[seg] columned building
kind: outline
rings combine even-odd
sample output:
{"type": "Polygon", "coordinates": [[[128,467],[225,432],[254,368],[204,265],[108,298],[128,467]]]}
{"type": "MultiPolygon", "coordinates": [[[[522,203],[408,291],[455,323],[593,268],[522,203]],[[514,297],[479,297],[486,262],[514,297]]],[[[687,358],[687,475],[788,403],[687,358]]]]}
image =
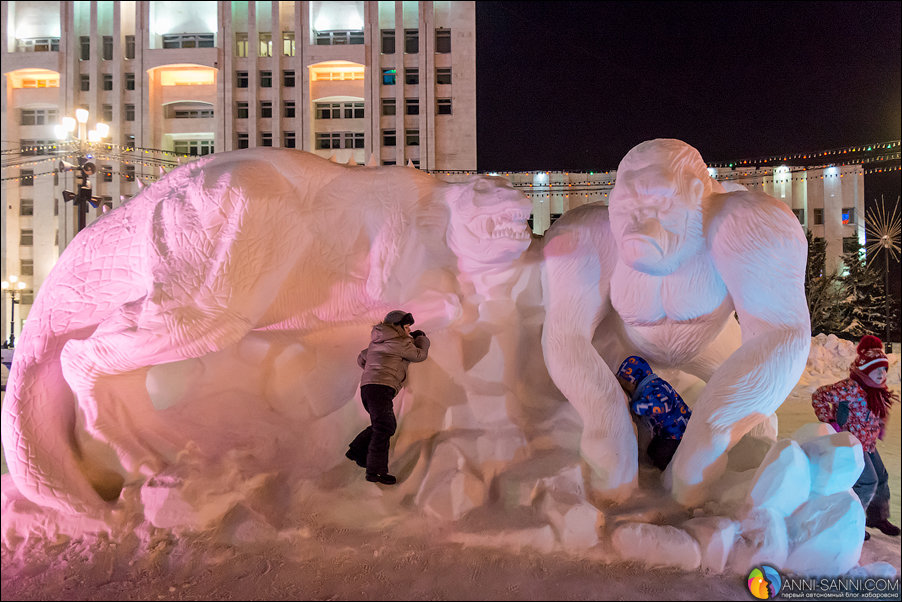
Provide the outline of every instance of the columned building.
{"type": "MultiPolygon", "coordinates": [[[[2,276],[18,275],[29,284],[15,318],[25,318],[34,294],[76,230],[76,208],[62,201],[62,191],[75,186],[75,172],[60,169],[59,160],[72,152],[72,140],[62,145],[55,130],[62,119],[87,109],[89,129],[99,122],[109,127],[109,135],[88,148],[98,171],[89,179],[100,206],[88,210],[87,222],[137,193],[139,183],[158,179],[162,162],[170,166],[211,152],[263,146],[303,149],[342,163],[411,164],[425,170],[476,170],[475,3],[447,1],[244,1],[212,2],[153,1],[4,1],[0,7],[0,60],[2,64],[3,237],[2,276]]],[[[8,299],[3,298],[3,339],[8,338],[8,299]]]]}

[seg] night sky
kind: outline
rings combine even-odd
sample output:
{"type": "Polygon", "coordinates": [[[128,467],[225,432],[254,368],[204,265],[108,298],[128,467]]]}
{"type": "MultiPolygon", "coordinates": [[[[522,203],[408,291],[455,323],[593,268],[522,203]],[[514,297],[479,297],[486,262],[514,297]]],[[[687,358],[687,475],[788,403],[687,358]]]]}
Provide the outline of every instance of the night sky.
{"type": "Polygon", "coordinates": [[[900,139],[900,38],[900,2],[476,2],[478,170],[613,170],[628,150],[644,140],[660,137],[680,138],[697,148],[708,163],[796,152],[814,151],[900,139]]]}

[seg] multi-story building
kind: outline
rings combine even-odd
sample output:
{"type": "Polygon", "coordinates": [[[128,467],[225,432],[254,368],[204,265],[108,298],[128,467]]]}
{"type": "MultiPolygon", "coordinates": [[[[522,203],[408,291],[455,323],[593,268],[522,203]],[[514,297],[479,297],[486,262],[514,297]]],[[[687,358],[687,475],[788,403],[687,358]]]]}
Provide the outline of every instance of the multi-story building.
{"type": "MultiPolygon", "coordinates": [[[[348,1],[305,1],[199,2],[167,1],[16,1],[2,2],[0,58],[2,65],[3,232],[2,257],[3,278],[15,273],[28,283],[17,319],[26,317],[33,295],[76,229],[76,209],[61,200],[62,190],[75,184],[73,172],[60,170],[59,160],[74,149],[83,156],[85,146],[59,145],[54,126],[84,108],[90,117],[85,129],[98,122],[109,126],[109,136],[90,147],[97,172],[89,179],[100,206],[89,211],[87,222],[136,193],[138,181],[157,178],[161,160],[257,146],[299,148],[345,163],[411,164],[426,170],[476,170],[475,2],[348,1]]],[[[8,338],[8,310],[3,302],[3,337],[8,338]]]]}

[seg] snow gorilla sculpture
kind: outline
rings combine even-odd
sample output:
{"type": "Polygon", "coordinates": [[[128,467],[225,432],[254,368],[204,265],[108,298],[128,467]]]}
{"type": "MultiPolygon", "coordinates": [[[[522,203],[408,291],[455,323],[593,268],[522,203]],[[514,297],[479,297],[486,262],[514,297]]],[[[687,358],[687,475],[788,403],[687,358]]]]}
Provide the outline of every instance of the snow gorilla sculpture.
{"type": "Polygon", "coordinates": [[[357,322],[370,325],[392,308],[410,307],[421,323],[437,329],[454,319],[459,309],[457,274],[509,263],[525,250],[531,239],[526,224],[532,204],[501,178],[475,177],[463,184],[448,184],[410,168],[347,167],[295,150],[256,149],[215,155],[177,169],[121,207],[97,220],[73,240],[43,285],[18,343],[2,417],[2,439],[10,471],[19,490],[34,502],[75,513],[101,511],[120,494],[125,479],[160,461],[167,443],[152,433],[166,432],[155,421],[143,384],[149,366],[206,355],[235,343],[252,330],[309,331],[328,323],[357,322]],[[116,453],[112,467],[87,450],[74,433],[81,425],[93,439],[109,446],[116,453]]]}
{"type": "Polygon", "coordinates": [[[784,204],[764,194],[745,191],[727,192],[710,176],[697,150],[678,140],[657,139],[637,145],[621,161],[608,208],[596,203],[566,213],[547,233],[544,247],[546,316],[542,340],[544,356],[554,382],[583,418],[581,452],[599,479],[599,487],[615,499],[628,493],[637,479],[637,444],[624,395],[611,370],[625,355],[612,356],[615,347],[603,344],[604,361],[593,346],[593,335],[620,339],[622,354],[639,353],[658,368],[679,368],[708,382],[696,403],[685,436],[668,470],[674,496],[683,503],[694,504],[703,499],[705,486],[723,471],[727,450],[745,433],[776,410],[799,379],[806,363],[810,341],[809,319],[803,286],[807,252],[806,242],[798,222],[784,204]],[[742,332],[740,348],[731,343],[735,309],[742,332]]]}

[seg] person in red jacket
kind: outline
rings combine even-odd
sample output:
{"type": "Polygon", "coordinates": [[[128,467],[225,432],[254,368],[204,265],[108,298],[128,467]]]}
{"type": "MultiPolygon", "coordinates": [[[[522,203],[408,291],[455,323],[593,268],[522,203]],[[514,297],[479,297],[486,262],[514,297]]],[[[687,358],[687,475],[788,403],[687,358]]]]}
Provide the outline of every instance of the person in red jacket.
{"type": "MultiPolygon", "coordinates": [[[[819,420],[833,425],[835,430],[851,432],[861,443],[864,454],[864,468],[853,488],[866,511],[866,526],[876,528],[889,536],[898,536],[901,529],[889,522],[889,506],[890,494],[887,472],[876,448],[876,439],[882,439],[890,408],[898,396],[888,390],[886,383],[889,363],[880,338],[867,334],[861,340],[857,348],[857,356],[851,365],[849,378],[817,389],[812,396],[812,404],[819,420]]],[[[866,531],[865,540],[870,537],[866,531]]]]}

